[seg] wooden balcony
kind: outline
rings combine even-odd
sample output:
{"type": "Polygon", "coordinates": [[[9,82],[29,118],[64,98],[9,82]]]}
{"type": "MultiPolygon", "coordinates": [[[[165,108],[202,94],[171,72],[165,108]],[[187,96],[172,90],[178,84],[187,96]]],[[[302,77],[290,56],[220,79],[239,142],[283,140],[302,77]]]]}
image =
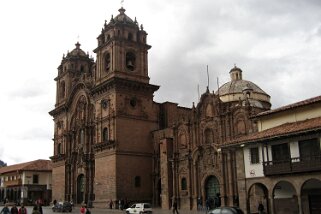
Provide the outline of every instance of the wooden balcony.
{"type": "Polygon", "coordinates": [[[321,171],[321,155],[319,156],[298,157],[286,160],[280,161],[267,161],[263,162],[264,172],[265,176],[270,176],[283,174],[308,172],[321,171]]]}
{"type": "Polygon", "coordinates": [[[22,180],[20,179],[15,179],[17,180],[4,181],[4,185],[5,187],[16,186],[22,185],[22,180]]]}

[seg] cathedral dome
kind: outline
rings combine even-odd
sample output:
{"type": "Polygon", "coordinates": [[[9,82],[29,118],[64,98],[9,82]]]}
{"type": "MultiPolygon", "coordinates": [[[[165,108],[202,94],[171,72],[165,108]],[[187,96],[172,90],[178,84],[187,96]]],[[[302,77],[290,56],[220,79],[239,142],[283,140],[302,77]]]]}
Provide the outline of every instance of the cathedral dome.
{"type": "Polygon", "coordinates": [[[244,90],[251,90],[252,92],[259,93],[267,95],[261,88],[252,82],[250,81],[239,79],[241,80],[231,81],[226,83],[219,88],[219,94],[222,95],[232,94],[243,93],[244,90]]]}
{"type": "Polygon", "coordinates": [[[251,105],[260,108],[270,108],[271,104],[270,103],[270,96],[258,86],[254,83],[250,81],[242,79],[242,70],[235,66],[231,69],[229,73],[230,73],[231,81],[228,82],[219,87],[218,91],[216,91],[216,94],[219,94],[220,98],[223,102],[243,101],[248,100],[251,105]]]}

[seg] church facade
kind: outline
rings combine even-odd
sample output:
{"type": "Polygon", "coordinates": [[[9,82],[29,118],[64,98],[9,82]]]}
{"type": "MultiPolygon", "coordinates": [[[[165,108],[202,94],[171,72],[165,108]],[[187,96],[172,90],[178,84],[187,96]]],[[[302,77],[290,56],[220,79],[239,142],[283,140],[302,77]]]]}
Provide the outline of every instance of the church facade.
{"type": "Polygon", "coordinates": [[[105,23],[97,39],[98,43],[95,49],[96,61],[83,51],[77,41],[75,49],[63,56],[56,79],[56,105],[50,113],[54,120],[54,153],[51,159],[53,163],[52,176],[52,198],[58,200],[73,200],[74,204],[87,203],[96,207],[106,207],[108,201],[147,201],[163,208],[170,208],[173,199],[177,199],[180,209],[197,209],[197,200],[204,205],[206,200],[225,205],[238,205],[237,169],[234,149],[221,151],[221,145],[237,137],[256,132],[257,128],[251,117],[258,113],[271,109],[270,96],[254,83],[243,79],[243,71],[236,66],[229,71],[231,81],[224,84],[215,92],[208,89],[202,95],[198,103],[190,108],[181,107],[171,102],[158,103],[152,99],[159,86],[150,84],[148,70],[148,51],[151,47],[147,42],[147,33],[142,26],[125,14],[125,9],[121,8],[118,15],[105,23]]]}

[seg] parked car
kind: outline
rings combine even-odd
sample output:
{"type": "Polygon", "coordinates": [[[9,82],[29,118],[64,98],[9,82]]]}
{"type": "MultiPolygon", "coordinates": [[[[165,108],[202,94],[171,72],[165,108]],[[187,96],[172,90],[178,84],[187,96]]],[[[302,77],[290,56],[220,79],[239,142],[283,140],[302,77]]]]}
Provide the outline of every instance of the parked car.
{"type": "Polygon", "coordinates": [[[147,203],[136,203],[134,204],[128,208],[126,210],[126,214],[141,214],[143,213],[152,214],[152,209],[151,204],[147,203]]]}
{"type": "Polygon", "coordinates": [[[244,214],[244,213],[240,208],[236,207],[219,207],[215,208],[209,211],[208,214],[244,214]]]}
{"type": "Polygon", "coordinates": [[[58,202],[54,205],[52,207],[52,211],[55,212],[72,212],[72,204],[70,202],[66,201],[64,202],[58,202]]]}

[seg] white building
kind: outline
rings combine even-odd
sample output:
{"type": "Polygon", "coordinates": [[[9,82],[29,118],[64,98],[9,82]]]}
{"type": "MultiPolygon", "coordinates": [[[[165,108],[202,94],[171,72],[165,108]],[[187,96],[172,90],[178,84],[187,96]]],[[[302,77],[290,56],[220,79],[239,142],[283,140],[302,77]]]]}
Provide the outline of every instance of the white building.
{"type": "Polygon", "coordinates": [[[251,119],[256,120],[259,131],[248,136],[245,136],[229,142],[228,144],[222,147],[222,152],[234,150],[236,155],[236,167],[235,171],[237,175],[240,207],[248,213],[257,213],[258,202],[263,202],[266,211],[271,214],[292,213],[321,213],[321,152],[320,148],[321,128],[321,96],[313,98],[272,110],[261,113],[251,119]]]}
{"type": "Polygon", "coordinates": [[[0,168],[0,200],[5,201],[6,199],[10,202],[29,204],[33,204],[35,201],[40,199],[43,203],[48,204],[51,200],[52,171],[51,160],[36,160],[34,161],[17,164],[0,168]]]}

